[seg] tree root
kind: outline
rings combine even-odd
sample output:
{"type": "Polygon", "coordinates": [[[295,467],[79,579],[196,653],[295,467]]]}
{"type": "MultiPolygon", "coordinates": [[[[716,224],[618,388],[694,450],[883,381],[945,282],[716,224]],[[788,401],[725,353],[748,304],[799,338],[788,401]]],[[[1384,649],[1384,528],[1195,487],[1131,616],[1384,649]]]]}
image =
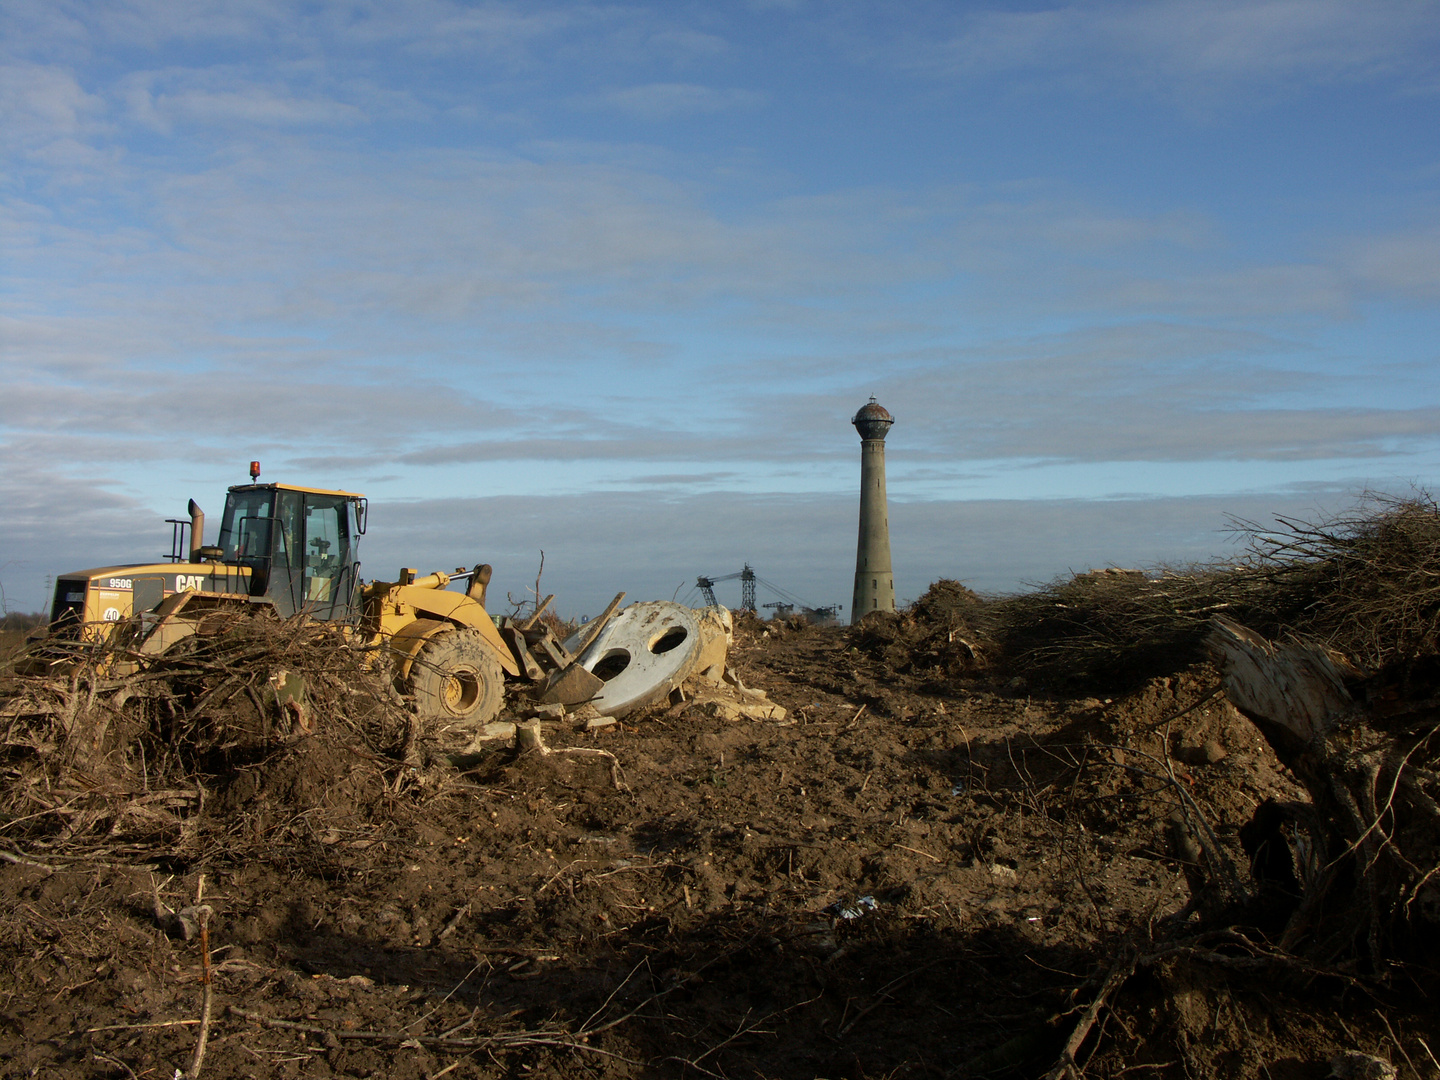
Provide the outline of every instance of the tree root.
{"type": "Polygon", "coordinates": [[[598,757],[608,760],[612,782],[617,790],[627,790],[618,758],[609,751],[597,748],[581,747],[551,748],[544,743],[539,722],[531,721],[515,725],[515,748],[518,756],[535,753],[545,757],[562,755],[598,757]]]}

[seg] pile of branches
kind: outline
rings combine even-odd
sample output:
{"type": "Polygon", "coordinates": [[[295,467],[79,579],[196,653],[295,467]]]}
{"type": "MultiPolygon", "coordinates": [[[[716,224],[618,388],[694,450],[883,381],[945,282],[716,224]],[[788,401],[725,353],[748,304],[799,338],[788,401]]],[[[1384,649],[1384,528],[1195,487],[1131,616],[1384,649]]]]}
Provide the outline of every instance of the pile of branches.
{"type": "Polygon", "coordinates": [[[1039,683],[1089,685],[1151,677],[1203,659],[1211,620],[1221,614],[1270,637],[1307,636],[1347,655],[1356,666],[1373,672],[1392,667],[1408,671],[1440,655],[1440,509],[1429,495],[1406,498],[1369,496],[1349,513],[1315,522],[1280,517],[1272,529],[1250,522],[1235,523],[1248,542],[1240,560],[1149,572],[1121,570],[1093,571],[1053,582],[1029,593],[997,600],[986,610],[984,622],[1010,670],[1039,683]]]}
{"type": "Polygon", "coordinates": [[[902,612],[873,612],[849,632],[853,645],[880,660],[895,672],[935,672],[945,676],[974,675],[985,668],[991,648],[987,600],[957,581],[944,579],[935,582],[919,600],[902,612]]]}
{"type": "Polygon", "coordinates": [[[205,805],[243,770],[268,769],[320,742],[345,745],[378,761],[398,762],[414,732],[413,719],[336,628],[298,618],[285,621],[248,615],[187,639],[161,656],[143,658],[128,651],[119,635],[103,645],[74,648],[55,665],[56,644],[42,644],[50,673],[6,676],[0,688],[0,845],[40,857],[186,857],[198,852],[205,805]]]}
{"type": "Polygon", "coordinates": [[[1318,524],[1282,518],[1278,529],[1264,530],[1251,523],[1241,523],[1249,536],[1252,555],[1247,571],[1268,596],[1269,624],[1250,624],[1271,635],[1290,630],[1318,640],[1370,671],[1415,664],[1440,655],[1440,507],[1430,495],[1422,493],[1405,499],[1371,495],[1353,512],[1318,524]]]}
{"type": "Polygon", "coordinates": [[[997,600],[988,613],[988,622],[1007,670],[1034,684],[1084,686],[1119,684],[1178,669],[1201,659],[1209,620],[1218,612],[1251,605],[1254,583],[1245,567],[1195,567],[1147,572],[1119,570],[1092,571],[1044,585],[1031,592],[997,600]]]}

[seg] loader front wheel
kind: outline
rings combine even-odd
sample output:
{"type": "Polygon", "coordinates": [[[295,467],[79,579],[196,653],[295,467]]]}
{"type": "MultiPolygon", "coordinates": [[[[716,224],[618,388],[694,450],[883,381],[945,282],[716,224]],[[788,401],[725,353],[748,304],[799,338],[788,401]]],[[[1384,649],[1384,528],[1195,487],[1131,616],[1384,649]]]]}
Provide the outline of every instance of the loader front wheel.
{"type": "Polygon", "coordinates": [[[495,719],[503,704],[504,676],[500,663],[477,631],[459,628],[443,632],[426,642],[413,661],[408,682],[419,716],[479,728],[495,719]]]}

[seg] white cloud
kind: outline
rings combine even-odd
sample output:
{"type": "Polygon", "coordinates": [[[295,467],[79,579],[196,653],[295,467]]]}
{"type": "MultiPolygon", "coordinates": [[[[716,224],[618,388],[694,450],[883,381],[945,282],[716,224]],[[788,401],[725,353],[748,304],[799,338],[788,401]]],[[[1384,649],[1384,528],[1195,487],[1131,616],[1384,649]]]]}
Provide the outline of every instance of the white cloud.
{"type": "Polygon", "coordinates": [[[660,55],[683,59],[694,57],[706,58],[724,56],[732,51],[732,46],[725,37],[693,28],[676,26],[657,30],[650,35],[648,44],[660,55]]]}
{"type": "Polygon", "coordinates": [[[92,135],[100,130],[107,108],[102,98],[85,90],[71,71],[59,67],[26,63],[0,64],[0,131],[5,145],[12,149],[36,152],[59,142],[69,142],[92,135]]]}
{"type": "Polygon", "coordinates": [[[1355,277],[1371,295],[1397,294],[1416,301],[1432,302],[1440,298],[1440,226],[1423,226],[1409,232],[1372,237],[1356,242],[1350,254],[1355,277]]]}
{"type": "Polygon", "coordinates": [[[326,0],[316,5],[297,5],[271,0],[195,0],[180,5],[165,0],[6,0],[7,11],[25,28],[30,47],[76,56],[92,48],[120,47],[162,53],[168,50],[251,47],[278,58],[327,52],[359,56],[397,52],[432,58],[479,57],[505,71],[530,70],[559,51],[604,57],[619,45],[671,54],[678,50],[702,55],[718,51],[720,39],[641,6],[514,2],[467,3],[462,0],[326,0]]]}
{"type": "MultiPolygon", "coordinates": [[[[642,168],[528,161],[467,151],[342,155],[279,141],[206,169],[155,180],[136,172],[130,197],[144,215],[128,228],[91,231],[18,207],[6,221],[11,358],[2,420],[13,430],[86,432],[101,423],[140,440],[179,376],[207,389],[194,404],[212,444],[285,431],[295,459],[327,459],[359,447],[374,460],[416,468],[476,461],[610,461],[636,474],[682,472],[660,462],[828,462],[816,432],[879,386],[909,416],[920,455],[1094,461],[1299,460],[1403,453],[1436,428],[1437,387],[1419,380],[1381,400],[1354,401],[1349,388],[1316,379],[1317,347],[1290,323],[1349,312],[1355,287],[1342,264],[1247,265],[1226,253],[1215,223],[1174,215],[1126,215],[1042,190],[855,191],[784,200],[721,218],[693,186],[642,168]],[[1001,327],[1061,318],[1077,328],[1049,335],[975,330],[966,324],[980,313],[1001,327]]],[[[1397,263],[1376,257],[1366,274],[1397,263]]],[[[1409,260],[1420,274],[1427,248],[1409,260]]]]}
{"type": "Polygon", "coordinates": [[[895,64],[939,76],[973,77],[999,71],[1026,72],[1038,80],[1100,86],[1128,83],[1132,88],[1167,87],[1180,94],[1199,87],[1235,93],[1247,84],[1324,83],[1391,78],[1414,87],[1433,86],[1432,56],[1440,38],[1440,20],[1431,4],[1354,0],[1129,0],[1120,3],[1091,0],[1022,11],[969,8],[946,19],[947,8],[929,8],[934,20],[926,37],[900,32],[867,49],[884,56],[888,39],[895,64]]]}
{"type": "Polygon", "coordinates": [[[1136,4],[1101,19],[1104,34],[1121,49],[1204,76],[1279,77],[1299,76],[1323,80],[1410,73],[1429,66],[1425,58],[1440,35],[1440,21],[1427,5],[1361,0],[1233,0],[1223,3],[1195,4],[1170,0],[1160,4],[1136,4]]]}
{"type": "Polygon", "coordinates": [[[330,97],[296,92],[284,85],[255,85],[239,72],[210,69],[203,72],[177,71],[136,73],[128,77],[119,88],[131,121],[168,134],[178,124],[207,126],[213,138],[215,127],[239,124],[278,127],[352,125],[368,119],[359,107],[330,97]]]}
{"type": "Polygon", "coordinates": [[[737,89],[720,89],[689,83],[652,83],[608,91],[579,101],[582,106],[610,108],[640,119],[658,121],[686,115],[727,112],[739,109],[754,109],[764,104],[765,96],[757,92],[737,89]]]}

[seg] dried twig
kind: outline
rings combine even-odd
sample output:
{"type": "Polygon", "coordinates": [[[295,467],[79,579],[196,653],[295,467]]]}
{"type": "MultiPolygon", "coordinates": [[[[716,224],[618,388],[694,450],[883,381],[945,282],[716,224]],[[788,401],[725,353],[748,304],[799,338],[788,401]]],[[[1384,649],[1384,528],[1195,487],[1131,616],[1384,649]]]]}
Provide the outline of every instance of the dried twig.
{"type": "Polygon", "coordinates": [[[455,932],[461,922],[471,911],[472,905],[467,902],[457,910],[445,924],[436,936],[437,941],[443,940],[455,932]]]}
{"type": "Polygon", "coordinates": [[[207,1047],[212,1015],[213,985],[210,957],[208,923],[213,911],[208,905],[203,904],[204,878],[203,872],[197,879],[195,913],[198,917],[201,951],[203,998],[198,1037],[190,1065],[185,1074],[187,1080],[197,1080],[200,1074],[207,1047]]]}
{"type": "Polygon", "coordinates": [[[897,843],[892,846],[924,857],[936,863],[941,863],[943,860],[927,852],[902,844],[897,843]]]}
{"type": "Polygon", "coordinates": [[[1044,1080],[1076,1080],[1081,1074],[1074,1057],[1092,1029],[1100,1013],[1111,997],[1135,970],[1141,958],[1133,948],[1124,951],[1112,966],[1095,997],[1082,1013],[1066,1041],[1057,1062],[1044,1076],[1044,1080]]]}
{"type": "Polygon", "coordinates": [[[45,870],[49,872],[57,872],[65,868],[55,866],[25,857],[4,849],[0,849],[0,860],[17,865],[23,865],[45,870]]]}
{"type": "Polygon", "coordinates": [[[837,1036],[843,1037],[862,1019],[876,1009],[894,988],[927,970],[947,961],[937,960],[908,970],[879,989],[870,1004],[860,1010],[836,1032],[837,1036]]]}
{"type": "MultiPolygon", "coordinates": [[[[410,1042],[429,1047],[460,1049],[520,1049],[534,1047],[547,1047],[580,1051],[630,1061],[621,1055],[587,1044],[584,1040],[611,1026],[573,1033],[560,1029],[525,1032],[496,1033],[492,1035],[464,1037],[415,1035],[404,1031],[351,1030],[272,1018],[232,1004],[227,1008],[231,1014],[273,1028],[323,1036],[333,1036],[339,1039],[400,1044],[410,1042]]],[[[621,1020],[630,1018],[634,1012],[626,1014],[621,1020]]]]}
{"type": "Polygon", "coordinates": [[[97,1061],[102,1061],[120,1067],[133,1080],[138,1080],[137,1074],[121,1059],[92,1050],[92,1054],[97,1061]]]}
{"type": "Polygon", "coordinates": [[[89,1034],[110,1031],[147,1030],[151,1029],[198,1025],[201,1021],[197,1019],[182,1019],[178,1020],[133,1024],[107,1025],[83,1029],[77,1029],[70,1034],[89,1034]]]}

